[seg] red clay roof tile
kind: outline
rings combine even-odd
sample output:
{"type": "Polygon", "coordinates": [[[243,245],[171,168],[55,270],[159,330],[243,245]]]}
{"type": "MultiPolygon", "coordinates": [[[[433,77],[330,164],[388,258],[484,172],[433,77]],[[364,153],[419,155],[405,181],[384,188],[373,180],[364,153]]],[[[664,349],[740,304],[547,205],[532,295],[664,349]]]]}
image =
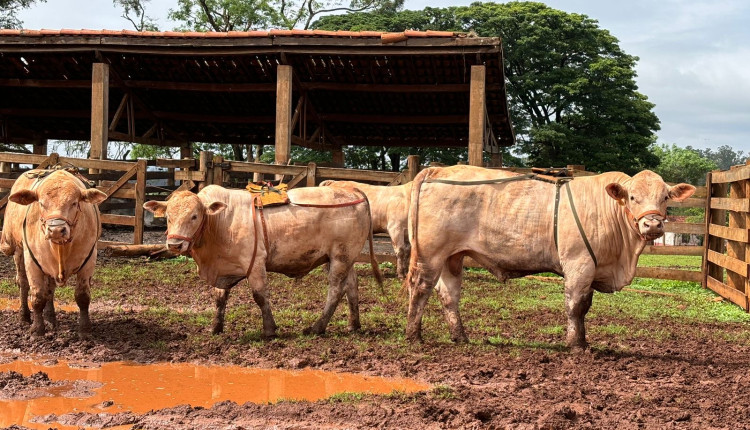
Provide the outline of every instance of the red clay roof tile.
{"type": "Polygon", "coordinates": [[[48,29],[39,30],[17,29],[0,29],[0,36],[56,36],[60,35],[71,36],[117,36],[140,37],[191,38],[233,38],[290,36],[305,37],[335,37],[356,38],[379,37],[388,43],[404,40],[409,37],[457,37],[462,36],[457,33],[442,31],[422,31],[408,30],[402,33],[387,33],[372,31],[351,31],[301,30],[297,29],[291,30],[283,29],[219,32],[187,32],[167,31],[163,32],[122,30],[62,29],[58,30],[48,29]]]}

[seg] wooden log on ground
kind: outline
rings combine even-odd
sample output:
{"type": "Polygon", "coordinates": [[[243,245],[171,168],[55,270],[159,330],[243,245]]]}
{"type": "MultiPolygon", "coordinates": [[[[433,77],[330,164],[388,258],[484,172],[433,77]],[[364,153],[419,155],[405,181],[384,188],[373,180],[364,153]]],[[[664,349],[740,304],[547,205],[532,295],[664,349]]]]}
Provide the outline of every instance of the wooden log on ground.
{"type": "Polygon", "coordinates": [[[104,255],[110,257],[130,257],[147,256],[154,259],[158,259],[173,258],[179,255],[170,251],[169,251],[164,244],[142,244],[138,245],[109,245],[104,248],[104,255]]]}

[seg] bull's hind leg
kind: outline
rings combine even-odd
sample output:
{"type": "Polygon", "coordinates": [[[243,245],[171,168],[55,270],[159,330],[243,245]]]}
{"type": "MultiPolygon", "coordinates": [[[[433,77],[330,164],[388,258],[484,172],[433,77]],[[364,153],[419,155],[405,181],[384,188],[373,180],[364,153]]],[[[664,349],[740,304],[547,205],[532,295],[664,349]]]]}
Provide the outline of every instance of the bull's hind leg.
{"type": "Polygon", "coordinates": [[[316,322],[310,327],[303,331],[304,334],[313,334],[320,335],[324,333],[329,322],[334,312],[345,292],[347,279],[350,271],[353,270],[353,263],[339,260],[334,257],[330,263],[329,278],[329,287],[326,300],[322,314],[316,322]]]}
{"type": "Polygon", "coordinates": [[[345,281],[345,289],[349,311],[349,316],[348,325],[349,331],[357,331],[361,329],[359,310],[359,305],[358,282],[356,272],[353,265],[352,265],[345,281]]]}
{"type": "Polygon", "coordinates": [[[20,307],[19,314],[21,321],[31,325],[31,314],[28,303],[29,295],[29,283],[24,262],[24,257],[22,249],[18,249],[14,255],[14,261],[16,268],[16,282],[20,291],[20,307]]]}
{"type": "Polygon", "coordinates": [[[567,345],[572,348],[580,348],[585,349],[587,345],[584,319],[586,314],[591,307],[593,295],[593,290],[590,285],[590,280],[573,279],[569,280],[566,277],[565,286],[565,307],[567,315],[567,345]]]}
{"type": "Polygon", "coordinates": [[[422,318],[426,304],[439,276],[439,272],[417,262],[417,265],[410,267],[409,274],[405,283],[409,293],[409,305],[407,315],[406,337],[408,341],[422,341],[421,328],[422,318]]]}
{"type": "Polygon", "coordinates": [[[445,320],[449,326],[452,341],[459,343],[468,343],[468,338],[466,335],[459,312],[459,303],[461,295],[463,267],[463,257],[459,255],[453,255],[446,263],[442,270],[440,278],[435,288],[443,306],[445,320]]]}

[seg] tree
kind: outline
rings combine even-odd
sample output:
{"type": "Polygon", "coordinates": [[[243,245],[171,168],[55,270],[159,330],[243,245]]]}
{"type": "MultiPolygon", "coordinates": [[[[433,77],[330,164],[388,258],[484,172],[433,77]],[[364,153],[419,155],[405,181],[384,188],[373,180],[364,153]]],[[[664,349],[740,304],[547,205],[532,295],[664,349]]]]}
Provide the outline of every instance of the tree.
{"type": "MultiPolygon", "coordinates": [[[[737,165],[744,165],[750,154],[746,154],[742,151],[735,152],[729,145],[724,145],[719,147],[716,151],[710,150],[712,149],[699,150],[703,157],[704,157],[715,162],[718,169],[727,170],[732,166],[737,165]]],[[[691,149],[690,147],[686,147],[691,149]]]]}
{"type": "Polygon", "coordinates": [[[315,28],[331,30],[335,29],[401,31],[410,28],[474,32],[481,36],[501,36],[504,45],[505,69],[510,108],[517,137],[517,150],[528,158],[530,164],[544,167],[583,163],[591,171],[620,170],[630,173],[655,166],[659,161],[648,148],[654,143],[659,121],[646,97],[637,91],[634,68],[637,58],[626,54],[619,48],[617,39],[607,31],[599,28],[596,21],[584,15],[566,13],[535,2],[511,2],[506,4],[474,3],[467,7],[427,8],[420,12],[406,11],[387,14],[360,13],[323,17],[314,24],[315,28]]]}
{"type": "Polygon", "coordinates": [[[705,185],[705,179],[708,172],[717,168],[717,166],[715,162],[704,157],[700,151],[690,148],[681,148],[674,144],[670,145],[662,144],[664,145],[654,145],[651,149],[654,155],[660,160],[659,163],[653,170],[660,175],[665,181],[678,183],[683,182],[695,185],[705,185]]]}
{"type": "Polygon", "coordinates": [[[150,17],[146,15],[145,6],[150,0],[113,0],[113,4],[122,8],[123,12],[121,16],[132,24],[136,31],[158,31],[158,28],[154,20],[150,17]]]}
{"type": "MultiPolygon", "coordinates": [[[[38,0],[0,0],[0,28],[19,28],[22,26],[23,22],[18,19],[17,14],[23,9],[29,8],[38,0]]],[[[40,0],[44,2],[45,0],[40,0]]]]}
{"type": "Polygon", "coordinates": [[[338,12],[358,12],[370,10],[394,10],[401,7],[403,0],[347,0],[306,0],[178,0],[178,8],[170,10],[169,18],[184,24],[181,29],[200,31],[247,31],[275,26],[291,29],[301,27],[308,30],[313,19],[322,14],[338,12]]]}

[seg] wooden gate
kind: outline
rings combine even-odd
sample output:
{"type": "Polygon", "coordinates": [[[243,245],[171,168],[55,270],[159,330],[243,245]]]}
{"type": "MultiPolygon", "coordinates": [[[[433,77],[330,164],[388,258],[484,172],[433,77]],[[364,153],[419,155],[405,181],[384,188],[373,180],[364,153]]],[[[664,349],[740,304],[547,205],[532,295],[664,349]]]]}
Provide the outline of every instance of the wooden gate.
{"type": "Polygon", "coordinates": [[[748,241],[748,229],[750,225],[750,165],[732,167],[729,171],[717,171],[707,174],[707,188],[710,194],[707,200],[706,228],[707,234],[704,244],[703,285],[746,310],[750,310],[748,281],[750,264],[750,245],[748,241]]]}
{"type": "MultiPolygon", "coordinates": [[[[69,166],[81,169],[88,169],[84,176],[97,183],[96,188],[104,192],[109,197],[99,206],[101,207],[111,198],[134,200],[128,207],[134,207],[134,215],[121,215],[101,213],[101,224],[109,224],[130,226],[134,228],[133,244],[143,244],[144,218],[143,204],[145,200],[146,176],[147,162],[142,159],[135,162],[61,157],[56,153],[47,156],[39,155],[1,152],[0,157],[0,190],[4,190],[0,199],[0,214],[4,213],[8,201],[9,191],[16,179],[28,169],[11,169],[11,164],[22,165],[31,165],[35,168],[43,168],[59,164],[65,167],[69,166]]],[[[112,242],[100,241],[98,245],[99,249],[112,243],[112,242]]]]}

